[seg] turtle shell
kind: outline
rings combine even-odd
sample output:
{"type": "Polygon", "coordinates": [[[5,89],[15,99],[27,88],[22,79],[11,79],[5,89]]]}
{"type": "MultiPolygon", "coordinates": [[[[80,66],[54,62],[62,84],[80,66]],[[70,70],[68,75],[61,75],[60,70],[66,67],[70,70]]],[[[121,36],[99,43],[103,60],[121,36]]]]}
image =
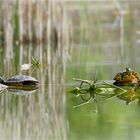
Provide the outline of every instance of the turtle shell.
{"type": "Polygon", "coordinates": [[[38,82],[36,79],[30,76],[24,75],[18,75],[14,76],[8,79],[6,82],[8,86],[25,86],[32,85],[36,85],[38,82]]]}

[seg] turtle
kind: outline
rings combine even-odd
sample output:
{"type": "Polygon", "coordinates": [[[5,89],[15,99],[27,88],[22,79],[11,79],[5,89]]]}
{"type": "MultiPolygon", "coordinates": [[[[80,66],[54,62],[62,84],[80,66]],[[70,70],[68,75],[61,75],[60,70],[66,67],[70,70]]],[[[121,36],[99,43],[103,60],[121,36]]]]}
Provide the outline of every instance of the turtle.
{"type": "Polygon", "coordinates": [[[135,71],[130,68],[125,68],[127,69],[123,72],[119,73],[116,74],[113,80],[115,80],[114,84],[117,85],[132,85],[140,83],[139,74],[139,73],[135,71]]]}
{"type": "Polygon", "coordinates": [[[1,76],[0,79],[0,84],[7,85],[9,87],[17,87],[17,88],[25,86],[32,86],[36,87],[38,85],[38,81],[34,78],[30,76],[24,75],[15,75],[17,76],[13,76],[7,80],[4,80],[1,76]]]}

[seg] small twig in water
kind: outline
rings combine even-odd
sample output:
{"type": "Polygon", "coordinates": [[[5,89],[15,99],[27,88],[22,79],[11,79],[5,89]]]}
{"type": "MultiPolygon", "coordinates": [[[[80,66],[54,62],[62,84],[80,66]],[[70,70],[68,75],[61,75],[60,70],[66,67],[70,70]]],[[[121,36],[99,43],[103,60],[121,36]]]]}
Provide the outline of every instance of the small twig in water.
{"type": "Polygon", "coordinates": [[[75,106],[72,107],[75,108],[82,106],[91,102],[96,98],[91,97],[88,101],[85,102],[75,106]]]}

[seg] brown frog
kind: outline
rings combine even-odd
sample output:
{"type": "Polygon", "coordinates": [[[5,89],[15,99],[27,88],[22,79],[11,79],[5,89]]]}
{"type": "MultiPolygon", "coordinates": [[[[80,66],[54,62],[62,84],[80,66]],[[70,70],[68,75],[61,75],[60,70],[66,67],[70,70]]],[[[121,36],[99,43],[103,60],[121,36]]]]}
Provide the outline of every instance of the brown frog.
{"type": "Polygon", "coordinates": [[[124,72],[116,74],[113,80],[115,80],[114,84],[117,85],[128,85],[126,84],[130,85],[129,84],[133,85],[134,84],[138,84],[139,82],[139,74],[133,70],[129,68],[126,68],[126,70],[124,72]]]}

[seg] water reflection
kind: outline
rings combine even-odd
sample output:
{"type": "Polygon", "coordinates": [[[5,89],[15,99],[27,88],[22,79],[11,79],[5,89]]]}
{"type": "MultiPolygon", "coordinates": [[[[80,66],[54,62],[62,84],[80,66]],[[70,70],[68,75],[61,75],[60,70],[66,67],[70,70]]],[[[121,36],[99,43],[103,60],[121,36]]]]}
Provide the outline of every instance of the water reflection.
{"type": "Polygon", "coordinates": [[[107,102],[108,100],[113,98],[116,97],[120,99],[125,101],[127,105],[133,101],[138,100],[138,105],[140,105],[140,86],[136,84],[131,85],[127,86],[117,86],[113,84],[113,82],[110,83],[102,81],[101,82],[93,81],[78,79],[74,79],[74,80],[79,82],[79,86],[76,86],[73,90],[69,91],[77,98],[80,98],[76,101],[81,102],[76,105],[72,107],[76,108],[90,103],[92,103],[94,101],[96,107],[96,103],[99,101],[100,102],[104,101],[107,102]]]}
{"type": "Polygon", "coordinates": [[[138,100],[137,102],[139,106],[140,104],[140,87],[136,86],[131,86],[133,87],[122,87],[127,90],[126,91],[126,92],[121,95],[118,95],[117,97],[122,100],[126,101],[126,103],[127,105],[133,101],[138,100]]]}
{"type": "Polygon", "coordinates": [[[17,75],[19,76],[15,76],[6,81],[2,79],[1,78],[0,91],[1,93],[7,91],[5,92],[14,93],[20,95],[27,95],[32,93],[38,89],[39,88],[39,84],[37,80],[31,77],[23,75],[21,76],[17,75]],[[26,81],[17,81],[22,78],[26,81]],[[27,78],[29,77],[30,79],[31,80],[30,82],[27,78]],[[36,81],[32,81],[31,79],[35,80],[36,81]]]}
{"type": "Polygon", "coordinates": [[[21,88],[23,89],[16,89],[8,88],[4,91],[7,93],[7,92],[11,94],[22,95],[28,95],[32,94],[36,92],[38,88],[32,89],[27,89],[21,88]]]}

